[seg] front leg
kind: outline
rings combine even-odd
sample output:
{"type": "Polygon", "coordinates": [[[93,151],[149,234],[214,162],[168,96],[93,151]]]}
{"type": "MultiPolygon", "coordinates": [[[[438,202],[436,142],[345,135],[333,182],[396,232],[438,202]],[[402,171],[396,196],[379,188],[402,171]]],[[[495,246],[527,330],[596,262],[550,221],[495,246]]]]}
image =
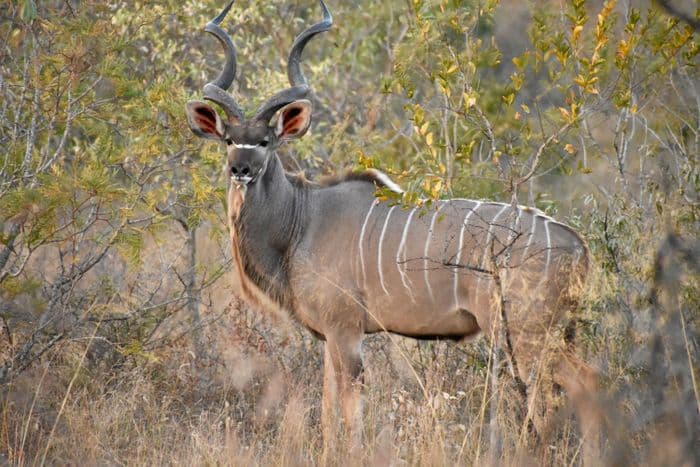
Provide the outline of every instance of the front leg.
{"type": "Polygon", "coordinates": [[[327,455],[332,446],[333,441],[336,439],[337,431],[338,376],[334,366],[328,341],[324,342],[324,357],[323,392],[321,418],[324,447],[324,456],[327,455]]]}
{"type": "MultiPolygon", "coordinates": [[[[343,423],[349,446],[351,450],[358,450],[362,446],[363,410],[362,392],[363,386],[363,375],[364,375],[361,350],[363,334],[341,334],[333,336],[326,336],[326,358],[330,357],[335,375],[335,384],[340,396],[340,400],[342,408],[343,423]]],[[[324,391],[326,387],[326,379],[324,376],[324,391]]],[[[326,397],[324,392],[324,408],[326,397]]]]}

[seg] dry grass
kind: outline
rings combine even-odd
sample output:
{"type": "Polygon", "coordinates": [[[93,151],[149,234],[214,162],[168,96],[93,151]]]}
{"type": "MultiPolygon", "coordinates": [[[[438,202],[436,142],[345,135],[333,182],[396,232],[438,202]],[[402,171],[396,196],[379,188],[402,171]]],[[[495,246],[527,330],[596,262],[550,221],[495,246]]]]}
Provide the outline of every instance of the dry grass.
{"type": "MultiPolygon", "coordinates": [[[[525,405],[506,369],[493,385],[488,344],[483,337],[472,343],[426,342],[379,334],[365,339],[366,385],[363,452],[350,454],[342,451],[342,436],[324,457],[320,428],[322,344],[296,324],[247,309],[232,300],[227,274],[202,298],[202,318],[209,323],[201,336],[207,355],[197,356],[189,334],[148,349],[108,344],[124,338],[124,329],[104,325],[88,335],[67,340],[0,391],[0,465],[82,464],[95,465],[514,465],[581,465],[583,443],[570,401],[560,394],[546,421],[546,428],[538,440],[524,421],[525,405]]],[[[661,275],[632,293],[629,285],[596,267],[588,282],[580,312],[578,353],[602,373],[602,388],[595,398],[604,415],[604,448],[597,465],[694,465],[697,448],[697,363],[697,312],[689,312],[698,278],[678,265],[672,253],[663,265],[685,287],[681,292],[665,283],[661,275]],[[650,289],[658,293],[654,305],[649,306],[650,289]]],[[[159,327],[159,333],[180,335],[189,319],[181,310],[159,327]]],[[[220,251],[202,243],[199,251],[220,251]]],[[[652,264],[653,254],[643,259],[652,264]]]]}
{"type": "MultiPolygon", "coordinates": [[[[320,427],[322,344],[297,325],[277,317],[260,315],[231,300],[230,273],[203,287],[225,264],[229,248],[223,212],[216,228],[197,226],[195,266],[187,264],[187,248],[181,226],[174,221],[143,234],[139,261],[126,262],[114,250],[57,298],[52,325],[41,344],[67,330],[66,336],[0,389],[0,465],[428,465],[581,465],[583,441],[571,401],[559,394],[537,438],[525,422],[523,401],[506,370],[493,379],[489,345],[482,339],[474,343],[422,342],[383,335],[369,336],[365,342],[366,384],[363,450],[351,455],[342,451],[342,435],[324,456],[320,427]],[[189,304],[196,302],[205,329],[193,334],[189,304]],[[199,296],[191,301],[188,272],[196,276],[199,296]],[[96,327],[96,321],[110,314],[115,320],[96,327]]],[[[700,465],[699,331],[700,325],[700,245],[698,241],[697,110],[686,106],[698,101],[692,76],[685,72],[650,83],[652,99],[639,92],[639,115],[624,109],[602,111],[586,122],[586,134],[573,134],[561,144],[581,138],[581,156],[590,174],[566,177],[550,172],[529,188],[530,198],[544,189],[589,242],[593,269],[581,306],[577,349],[581,357],[601,372],[601,389],[590,397],[603,415],[604,450],[593,463],[601,465],[700,465]]],[[[0,362],[9,362],[31,341],[50,296],[34,291],[50,286],[65,268],[91,253],[112,229],[58,253],[53,238],[33,255],[15,285],[6,284],[0,304],[0,362]]],[[[394,130],[365,139],[364,121],[351,122],[342,115],[349,109],[380,108],[375,83],[346,96],[347,68],[341,63],[321,67],[329,85],[323,86],[319,70],[313,83],[323,102],[347,101],[332,115],[338,123],[332,127],[331,160],[343,153],[386,153],[385,140],[394,139],[394,130]],[[348,128],[362,144],[335,141],[348,128]]],[[[499,82],[506,82],[512,57],[526,48],[531,14],[518,2],[506,1],[495,23],[495,36],[504,56],[499,82]]],[[[16,96],[28,124],[37,104],[19,87],[10,85],[5,96],[16,96]]],[[[20,75],[27,58],[27,41],[24,53],[10,44],[7,69],[20,75]]],[[[380,83],[377,70],[358,65],[356,82],[380,83]]],[[[468,169],[461,189],[484,183],[484,172],[468,169]]],[[[50,58],[55,30],[43,27],[48,49],[32,48],[50,58]]],[[[10,220],[0,227],[0,243],[9,249],[10,220]]],[[[541,82],[533,81],[521,91],[541,94],[541,82]]],[[[298,153],[307,153],[319,140],[320,130],[298,153]]],[[[33,222],[20,221],[15,228],[33,232],[33,222]]],[[[38,133],[49,142],[40,152],[53,153],[52,138],[38,133]]],[[[393,113],[387,112],[386,130],[395,125],[393,113]]],[[[42,116],[50,128],[57,113],[42,116]]],[[[68,15],[68,2],[53,2],[68,15]]],[[[259,63],[272,63],[260,49],[259,63]]],[[[543,374],[534,376],[546,387],[548,378],[543,374]]],[[[351,51],[335,39],[337,51],[351,51]]],[[[244,50],[245,33],[235,38],[244,50]]],[[[4,127],[16,129],[19,116],[4,127]]],[[[184,75],[172,75],[179,88],[184,75]]],[[[16,260],[21,263],[23,251],[18,245],[16,260]]],[[[164,174],[179,172],[163,164],[164,174]]],[[[379,60],[371,47],[365,54],[379,60]]],[[[255,70],[254,56],[245,61],[255,70]]],[[[420,56],[406,64],[421,64],[420,56]]],[[[483,194],[499,192],[490,186],[483,194]]]]}
{"type": "MultiPolygon", "coordinates": [[[[66,341],[0,391],[0,464],[19,465],[55,464],[214,465],[581,465],[582,440],[570,401],[560,395],[538,440],[522,417],[526,408],[507,370],[492,384],[487,340],[480,339],[473,343],[423,342],[377,334],[365,339],[366,383],[364,442],[362,453],[343,453],[341,437],[324,457],[320,428],[322,344],[295,324],[247,310],[230,301],[226,275],[207,302],[205,318],[222,316],[208,325],[202,337],[208,355],[196,357],[188,337],[147,351],[121,347],[105,350],[101,344],[115,328],[100,328],[96,338],[84,337],[66,341]]],[[[693,351],[697,337],[697,312],[686,315],[692,299],[686,290],[681,302],[660,280],[656,306],[644,302],[645,288],[634,300],[633,321],[625,312],[600,313],[615,308],[623,287],[595,268],[582,307],[577,349],[583,358],[601,371],[604,380],[596,401],[605,416],[604,436],[605,448],[596,464],[693,465],[697,449],[697,366],[693,351]]],[[[184,318],[176,313],[162,328],[164,333],[181,332],[184,318]]],[[[681,282],[693,285],[697,277],[680,272],[681,282]]]]}
{"type": "MultiPolygon", "coordinates": [[[[489,389],[487,348],[484,342],[458,345],[444,342],[417,343],[408,339],[390,340],[384,336],[369,337],[367,344],[365,443],[363,453],[350,456],[337,447],[323,459],[319,425],[321,347],[291,331],[284,345],[251,354],[241,342],[228,342],[228,352],[220,352],[218,362],[197,363],[185,343],[160,351],[153,362],[131,357],[114,366],[105,361],[80,358],[85,350],[85,341],[66,344],[56,356],[24,374],[3,391],[0,422],[0,451],[9,465],[61,464],[210,465],[404,465],[479,465],[489,462],[500,465],[575,465],[581,462],[581,440],[567,403],[550,420],[551,430],[543,444],[535,441],[522,422],[520,398],[508,376],[500,377],[495,398],[489,389]],[[500,436],[501,454],[494,460],[489,444],[489,409],[491,403],[496,403],[496,423],[500,436]],[[413,371],[399,353],[410,357],[413,371]],[[425,395],[416,379],[417,374],[425,388],[425,395]]],[[[613,371],[599,399],[606,404],[613,433],[603,463],[620,460],[651,465],[674,458],[674,465],[692,464],[683,445],[688,430],[674,424],[673,415],[643,423],[650,414],[639,412],[644,395],[634,394],[634,383],[618,379],[633,377],[627,372],[617,375],[613,371]],[[616,400],[612,392],[628,395],[616,400]]],[[[212,343],[234,329],[241,319],[218,324],[218,337],[209,334],[212,343]]],[[[589,360],[600,362],[605,356],[590,352],[589,360]]],[[[679,395],[669,388],[669,404],[679,395]]]]}

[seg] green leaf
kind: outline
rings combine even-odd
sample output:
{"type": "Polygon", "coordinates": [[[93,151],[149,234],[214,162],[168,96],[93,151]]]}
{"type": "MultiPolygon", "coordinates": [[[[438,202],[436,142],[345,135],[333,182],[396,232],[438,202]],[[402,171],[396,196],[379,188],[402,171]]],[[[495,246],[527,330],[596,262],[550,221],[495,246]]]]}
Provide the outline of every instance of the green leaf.
{"type": "Polygon", "coordinates": [[[22,20],[27,23],[31,23],[36,18],[37,14],[36,4],[35,4],[34,0],[26,0],[23,2],[22,13],[22,20]]]}

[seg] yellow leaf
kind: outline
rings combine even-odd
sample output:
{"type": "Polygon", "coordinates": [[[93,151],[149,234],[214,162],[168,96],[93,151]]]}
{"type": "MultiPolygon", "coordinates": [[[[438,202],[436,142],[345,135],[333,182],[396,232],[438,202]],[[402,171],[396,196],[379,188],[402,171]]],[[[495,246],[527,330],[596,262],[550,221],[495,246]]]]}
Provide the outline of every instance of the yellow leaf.
{"type": "Polygon", "coordinates": [[[621,61],[626,59],[630,51],[631,45],[631,44],[624,40],[621,40],[618,46],[616,53],[616,57],[621,61]]]}
{"type": "Polygon", "coordinates": [[[559,107],[558,109],[563,118],[568,121],[570,119],[570,115],[567,109],[563,108],[564,107],[559,107]]]}
{"type": "Polygon", "coordinates": [[[426,135],[426,142],[428,146],[432,146],[433,142],[433,133],[431,132],[426,135]]]}
{"type": "Polygon", "coordinates": [[[465,103],[465,107],[468,109],[472,107],[476,104],[476,98],[473,96],[469,96],[469,95],[465,93],[464,95],[465,103]]]}
{"type": "Polygon", "coordinates": [[[578,113],[580,106],[577,102],[572,102],[571,105],[571,116],[572,120],[577,118],[578,117],[578,113]]]}
{"type": "Polygon", "coordinates": [[[529,114],[530,112],[530,111],[529,107],[525,104],[521,104],[521,107],[526,114],[529,114]]]}
{"type": "Polygon", "coordinates": [[[575,147],[574,146],[570,144],[566,144],[564,150],[570,154],[574,154],[576,151],[575,147]]]}
{"type": "Polygon", "coordinates": [[[437,179],[435,182],[431,191],[432,196],[435,198],[439,197],[440,193],[442,189],[443,183],[442,179],[437,179]]]}

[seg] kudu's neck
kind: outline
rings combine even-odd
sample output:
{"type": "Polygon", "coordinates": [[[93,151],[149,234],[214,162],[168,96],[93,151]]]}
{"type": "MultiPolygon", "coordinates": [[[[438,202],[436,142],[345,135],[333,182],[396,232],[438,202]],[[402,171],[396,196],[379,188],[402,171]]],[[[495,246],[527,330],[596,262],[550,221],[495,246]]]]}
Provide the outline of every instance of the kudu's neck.
{"type": "Polygon", "coordinates": [[[244,234],[248,237],[255,235],[253,241],[260,241],[270,244],[281,250],[294,245],[306,224],[305,191],[289,182],[280,160],[276,154],[272,154],[269,158],[265,172],[257,182],[248,187],[242,208],[239,226],[244,234]]]}
{"type": "Polygon", "coordinates": [[[308,223],[308,194],[306,190],[291,183],[288,179],[277,155],[273,154],[269,159],[265,172],[261,178],[247,188],[239,216],[234,226],[246,275],[263,291],[286,309],[294,309],[288,294],[288,277],[290,260],[308,223]]]}

